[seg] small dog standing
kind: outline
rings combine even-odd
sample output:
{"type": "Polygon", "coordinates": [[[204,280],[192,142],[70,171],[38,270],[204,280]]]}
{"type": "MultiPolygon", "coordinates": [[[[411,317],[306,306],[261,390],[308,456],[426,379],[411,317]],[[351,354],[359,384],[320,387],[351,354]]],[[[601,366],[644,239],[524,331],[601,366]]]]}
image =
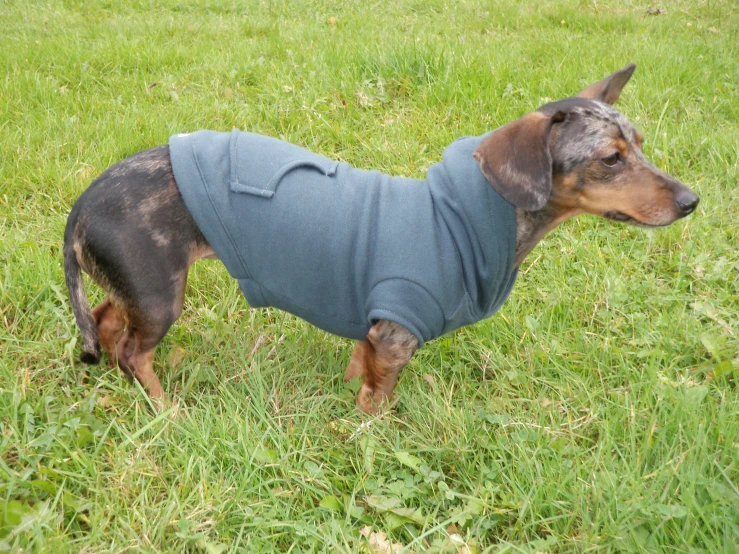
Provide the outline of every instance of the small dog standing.
{"type": "Polygon", "coordinates": [[[492,315],[508,297],[521,262],[546,233],[567,219],[584,212],[643,227],[665,226],[693,212],[700,200],[691,190],[651,165],[642,154],[642,135],[612,106],[636,67],[632,64],[583,90],[577,97],[552,102],[484,136],[462,138],[448,147],[441,162],[429,168],[426,181],[400,178],[352,168],[276,139],[235,131],[229,134],[204,131],[171,137],[169,145],[141,152],[109,168],[79,197],[69,216],[64,239],[65,276],[73,310],[84,339],[83,363],[98,363],[102,349],[126,374],[135,376],[153,399],[164,399],[164,392],[153,369],[154,350],[181,312],[189,266],[201,257],[220,257],[253,307],[274,306],[290,312],[329,332],[358,340],[345,376],[364,378],[356,403],[364,411],[377,412],[392,394],[400,371],[423,342],[492,315]],[[82,284],[80,268],[109,293],[102,303],[90,310],[82,284]]]}

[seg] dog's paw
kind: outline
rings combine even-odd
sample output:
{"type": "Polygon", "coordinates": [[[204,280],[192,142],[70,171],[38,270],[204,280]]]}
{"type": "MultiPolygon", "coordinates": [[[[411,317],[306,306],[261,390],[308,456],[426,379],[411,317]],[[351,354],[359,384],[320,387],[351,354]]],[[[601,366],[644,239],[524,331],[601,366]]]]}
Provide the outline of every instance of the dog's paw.
{"type": "Polygon", "coordinates": [[[356,406],[362,411],[370,415],[377,415],[382,413],[388,409],[390,403],[387,395],[381,391],[376,391],[365,384],[363,384],[358,394],[356,406]]]}

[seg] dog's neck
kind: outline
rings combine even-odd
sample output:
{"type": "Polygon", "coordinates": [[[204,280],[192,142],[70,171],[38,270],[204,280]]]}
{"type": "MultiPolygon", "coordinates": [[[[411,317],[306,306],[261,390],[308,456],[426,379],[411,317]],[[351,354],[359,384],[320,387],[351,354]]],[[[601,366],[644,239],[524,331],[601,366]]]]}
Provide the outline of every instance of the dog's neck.
{"type": "Polygon", "coordinates": [[[564,221],[578,215],[579,211],[573,208],[564,209],[549,202],[540,211],[530,212],[516,207],[516,251],[514,264],[517,268],[525,258],[546,234],[564,221]]]}

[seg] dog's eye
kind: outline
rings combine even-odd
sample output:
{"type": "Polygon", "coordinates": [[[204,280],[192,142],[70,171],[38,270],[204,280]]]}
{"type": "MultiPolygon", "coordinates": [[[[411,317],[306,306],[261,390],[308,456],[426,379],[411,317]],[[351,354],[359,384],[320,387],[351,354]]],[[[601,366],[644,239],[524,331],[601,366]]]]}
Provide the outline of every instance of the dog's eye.
{"type": "Polygon", "coordinates": [[[616,165],[621,159],[620,153],[619,152],[615,152],[615,153],[601,160],[603,164],[609,167],[612,167],[616,165]]]}

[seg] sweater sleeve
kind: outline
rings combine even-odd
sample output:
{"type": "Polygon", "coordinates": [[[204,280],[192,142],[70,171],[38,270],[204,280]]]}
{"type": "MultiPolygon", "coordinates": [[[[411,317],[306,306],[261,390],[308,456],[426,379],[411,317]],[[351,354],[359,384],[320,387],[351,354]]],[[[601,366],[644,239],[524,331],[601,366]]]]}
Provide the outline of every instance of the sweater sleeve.
{"type": "Polygon", "coordinates": [[[394,322],[408,329],[418,340],[418,348],[422,347],[425,342],[439,336],[443,333],[445,318],[441,307],[437,300],[423,287],[415,282],[399,278],[394,278],[382,281],[375,285],[370,292],[366,306],[366,311],[369,324],[372,325],[380,320],[386,320],[394,322]]]}

